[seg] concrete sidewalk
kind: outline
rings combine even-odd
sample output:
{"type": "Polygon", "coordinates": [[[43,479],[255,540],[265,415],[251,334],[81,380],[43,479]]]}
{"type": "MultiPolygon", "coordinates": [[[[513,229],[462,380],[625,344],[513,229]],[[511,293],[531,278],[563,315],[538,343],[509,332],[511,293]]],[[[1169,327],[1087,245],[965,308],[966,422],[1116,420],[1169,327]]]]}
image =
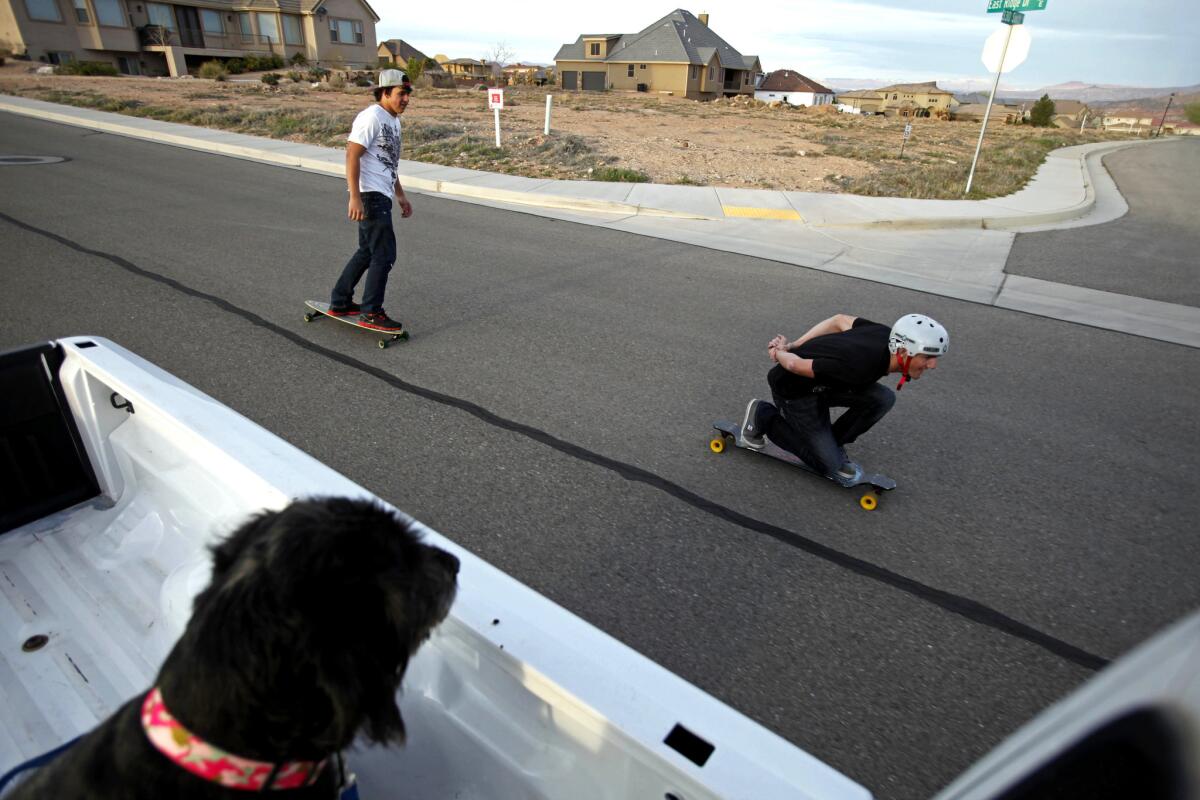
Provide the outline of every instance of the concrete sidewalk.
{"type": "MultiPolygon", "coordinates": [[[[777,261],[863,279],[1200,348],[1200,309],[1008,275],[1003,270],[1016,231],[1097,224],[1122,216],[1128,208],[1100,161],[1105,154],[1139,143],[1121,142],[1073,146],[1052,152],[1028,186],[1011,196],[986,200],[917,200],[799,192],[535,179],[402,160],[399,178],[407,190],[593,225],[777,261]]],[[[344,151],[0,95],[0,111],[183,147],[344,178],[344,151]]]]}

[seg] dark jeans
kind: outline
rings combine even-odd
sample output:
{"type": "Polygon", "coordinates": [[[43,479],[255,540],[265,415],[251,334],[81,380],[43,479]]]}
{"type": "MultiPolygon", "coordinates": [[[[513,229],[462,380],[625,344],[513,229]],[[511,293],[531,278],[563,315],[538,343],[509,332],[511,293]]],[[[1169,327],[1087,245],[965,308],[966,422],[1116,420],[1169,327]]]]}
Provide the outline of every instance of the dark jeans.
{"type": "Polygon", "coordinates": [[[361,195],[366,217],[358,222],[358,248],[346,265],[331,294],[331,306],[343,306],[352,301],[354,290],[365,271],[367,276],[360,306],[363,312],[373,312],[382,309],[388,276],[396,259],[396,241],[392,223],[391,211],[393,199],[379,192],[366,192],[361,195]]]}
{"type": "Polygon", "coordinates": [[[895,393],[889,388],[876,383],[861,391],[835,391],[831,389],[794,399],[782,399],[773,393],[774,405],[765,402],[760,405],[759,421],[763,431],[772,442],[794,454],[811,467],[826,475],[832,475],[843,463],[843,445],[850,444],[873,427],[894,405],[895,393]],[[834,422],[829,421],[832,407],[846,407],[846,411],[834,422]]]}

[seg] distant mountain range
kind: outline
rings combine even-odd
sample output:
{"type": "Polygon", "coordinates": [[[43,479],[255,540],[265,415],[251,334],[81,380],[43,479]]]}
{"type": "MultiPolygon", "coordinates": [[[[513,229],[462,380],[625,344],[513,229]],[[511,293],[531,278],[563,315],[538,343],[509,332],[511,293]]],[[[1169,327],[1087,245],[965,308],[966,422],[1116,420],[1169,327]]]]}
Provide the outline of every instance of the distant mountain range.
{"type": "MultiPolygon", "coordinates": [[[[1172,93],[1176,93],[1178,102],[1187,96],[1200,94],[1200,84],[1181,87],[1135,87],[1116,85],[1101,85],[1078,82],[1068,82],[1031,90],[1025,90],[1005,86],[1002,82],[997,91],[997,99],[1021,101],[1039,99],[1043,94],[1055,99],[1069,99],[1097,105],[1163,98],[1172,93]]],[[[960,102],[985,102],[991,89],[991,82],[982,80],[937,80],[938,87],[955,93],[960,102]]],[[[836,91],[877,88],[891,84],[917,81],[865,79],[847,79],[831,78],[822,82],[836,91]]]]}

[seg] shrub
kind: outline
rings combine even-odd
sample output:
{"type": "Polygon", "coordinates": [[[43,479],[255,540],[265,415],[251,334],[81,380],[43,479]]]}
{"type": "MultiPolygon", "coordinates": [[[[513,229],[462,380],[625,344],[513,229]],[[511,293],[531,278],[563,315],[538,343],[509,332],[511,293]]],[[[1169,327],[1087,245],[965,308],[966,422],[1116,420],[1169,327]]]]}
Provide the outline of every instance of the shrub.
{"type": "Polygon", "coordinates": [[[246,70],[246,62],[240,58],[233,58],[228,60],[225,64],[226,71],[230,74],[240,74],[246,70]]]}
{"type": "Polygon", "coordinates": [[[1055,110],[1055,104],[1047,95],[1043,95],[1031,108],[1029,120],[1031,125],[1039,127],[1046,127],[1051,124],[1055,110]]]}
{"type": "Polygon", "coordinates": [[[261,80],[262,83],[272,86],[277,86],[282,76],[280,74],[273,72],[269,72],[262,75],[261,80]]]}
{"type": "Polygon", "coordinates": [[[287,73],[287,77],[295,83],[301,83],[304,79],[304,75],[298,71],[292,70],[287,73]]]}
{"type": "Polygon", "coordinates": [[[120,73],[115,66],[106,62],[84,61],[72,61],[58,67],[58,74],[85,76],[116,76],[120,73]]]}
{"type": "Polygon", "coordinates": [[[290,58],[290,63],[295,66],[308,66],[308,60],[303,53],[297,52],[290,58]]]}
{"type": "Polygon", "coordinates": [[[592,181],[623,182],[648,182],[650,179],[648,175],[639,171],[615,167],[600,167],[594,169],[591,176],[592,181]]]}
{"type": "Polygon", "coordinates": [[[216,60],[210,60],[202,64],[199,70],[200,77],[220,81],[224,80],[227,74],[227,70],[224,64],[216,60]]]}
{"type": "Polygon", "coordinates": [[[354,79],[354,85],[361,87],[368,87],[372,85],[372,81],[368,78],[364,76],[360,75],[354,79]]]}
{"type": "Polygon", "coordinates": [[[330,74],[330,70],[319,67],[313,67],[308,70],[308,76],[311,81],[318,82],[327,79],[330,74]]]}

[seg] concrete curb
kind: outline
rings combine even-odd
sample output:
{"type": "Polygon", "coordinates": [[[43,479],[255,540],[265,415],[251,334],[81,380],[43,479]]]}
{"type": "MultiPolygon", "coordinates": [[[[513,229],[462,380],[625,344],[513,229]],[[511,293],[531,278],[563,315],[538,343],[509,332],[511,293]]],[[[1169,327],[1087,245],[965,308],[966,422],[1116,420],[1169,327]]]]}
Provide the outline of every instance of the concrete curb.
{"type": "MultiPolygon", "coordinates": [[[[1101,159],[1109,153],[1147,142],[1121,141],[1077,145],[1052,151],[1026,186],[1010,196],[985,200],[913,200],[761,190],[708,189],[715,192],[715,204],[702,203],[699,210],[684,196],[671,193],[679,187],[635,183],[628,194],[643,194],[636,187],[651,189],[655,205],[541,191],[524,191],[471,183],[475,178],[506,178],[497,174],[409,162],[415,171],[400,176],[403,185],[416,191],[514,205],[623,216],[640,216],[687,220],[714,220],[748,218],[798,222],[812,228],[836,230],[917,231],[964,229],[1015,231],[1078,219],[1096,208],[1095,175],[1108,175],[1101,159]],[[463,181],[423,176],[441,169],[468,177],[463,181]],[[1021,210],[1022,204],[1035,210],[1021,210]]],[[[68,106],[0,94],[0,110],[60,123],[171,145],[344,178],[344,164],[339,151],[314,146],[68,106]]],[[[557,183],[543,180],[538,186],[557,183]]]]}

